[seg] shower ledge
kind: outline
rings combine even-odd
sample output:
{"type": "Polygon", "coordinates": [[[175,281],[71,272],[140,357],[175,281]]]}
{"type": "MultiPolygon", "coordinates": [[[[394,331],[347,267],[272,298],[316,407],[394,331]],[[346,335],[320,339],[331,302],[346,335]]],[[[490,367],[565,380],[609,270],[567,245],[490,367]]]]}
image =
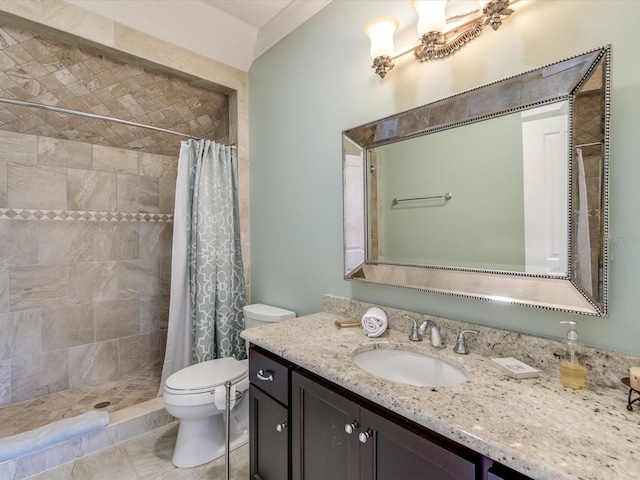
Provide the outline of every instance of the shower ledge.
{"type": "Polygon", "coordinates": [[[36,451],[23,456],[7,460],[0,463],[0,479],[8,478],[14,480],[21,480],[69,462],[158,428],[176,420],[166,412],[162,398],[158,397],[154,399],[119,410],[110,414],[109,423],[106,427],[98,432],[66,441],[42,450],[36,451]]]}

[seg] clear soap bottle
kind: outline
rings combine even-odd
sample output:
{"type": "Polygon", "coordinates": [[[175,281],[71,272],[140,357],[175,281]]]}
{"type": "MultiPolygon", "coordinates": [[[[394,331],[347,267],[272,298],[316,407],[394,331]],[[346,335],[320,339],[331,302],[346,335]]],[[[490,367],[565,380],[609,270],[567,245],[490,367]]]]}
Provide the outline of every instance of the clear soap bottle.
{"type": "Polygon", "coordinates": [[[566,387],[577,389],[582,389],[586,387],[586,368],[584,362],[584,345],[578,341],[578,333],[574,328],[577,322],[573,321],[562,321],[561,324],[569,324],[570,328],[567,333],[567,337],[564,343],[564,351],[561,359],[560,370],[560,379],[562,384],[566,387]]]}

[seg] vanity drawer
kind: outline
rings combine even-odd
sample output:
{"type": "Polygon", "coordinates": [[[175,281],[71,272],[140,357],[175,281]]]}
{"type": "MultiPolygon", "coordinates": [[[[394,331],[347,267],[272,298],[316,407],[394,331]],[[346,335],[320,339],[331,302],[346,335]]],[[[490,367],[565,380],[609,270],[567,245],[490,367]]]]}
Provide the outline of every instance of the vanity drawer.
{"type": "Polygon", "coordinates": [[[249,376],[250,382],[274,398],[282,404],[288,407],[289,401],[289,376],[290,370],[288,366],[260,351],[253,347],[251,347],[249,357],[249,376]]]}

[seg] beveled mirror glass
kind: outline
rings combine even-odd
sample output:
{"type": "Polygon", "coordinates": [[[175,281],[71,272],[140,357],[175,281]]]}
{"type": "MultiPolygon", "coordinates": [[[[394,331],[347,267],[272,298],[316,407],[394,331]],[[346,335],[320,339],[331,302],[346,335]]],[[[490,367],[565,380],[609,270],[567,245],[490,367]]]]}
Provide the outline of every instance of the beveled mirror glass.
{"type": "Polygon", "coordinates": [[[604,47],[343,132],[344,238],[345,278],[361,281],[598,316],[607,315],[607,234],[609,123],[609,47],[604,47]]]}

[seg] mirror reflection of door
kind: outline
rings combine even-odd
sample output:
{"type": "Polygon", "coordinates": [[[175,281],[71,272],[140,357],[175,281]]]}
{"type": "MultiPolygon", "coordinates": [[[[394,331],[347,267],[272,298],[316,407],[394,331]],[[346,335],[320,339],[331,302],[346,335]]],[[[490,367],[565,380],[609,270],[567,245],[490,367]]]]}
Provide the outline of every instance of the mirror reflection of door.
{"type": "Polygon", "coordinates": [[[566,275],[568,266],[567,250],[568,238],[567,224],[568,206],[567,186],[568,182],[568,124],[567,101],[528,110],[521,113],[522,121],[524,192],[525,260],[525,272],[535,274],[555,274],[566,275]]]}
{"type": "Polygon", "coordinates": [[[350,188],[345,194],[344,203],[350,207],[345,209],[345,271],[351,271],[362,263],[365,254],[364,249],[365,238],[362,233],[364,230],[364,218],[362,214],[364,206],[363,164],[361,155],[345,154],[344,167],[344,178],[345,184],[351,185],[355,188],[350,188]]]}

